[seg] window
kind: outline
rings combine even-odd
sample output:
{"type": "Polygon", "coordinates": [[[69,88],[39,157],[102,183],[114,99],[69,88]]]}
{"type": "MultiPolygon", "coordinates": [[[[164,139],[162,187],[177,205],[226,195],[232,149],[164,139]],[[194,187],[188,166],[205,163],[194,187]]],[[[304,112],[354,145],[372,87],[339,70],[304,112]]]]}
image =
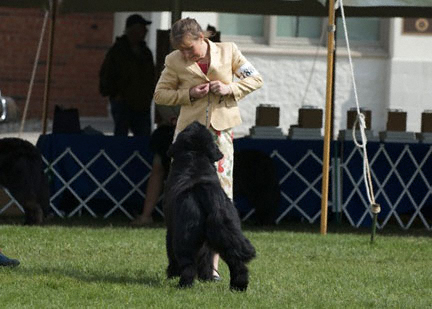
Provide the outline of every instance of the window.
{"type": "Polygon", "coordinates": [[[232,14],[219,14],[219,27],[222,33],[226,35],[252,36],[259,37],[263,37],[264,21],[264,16],[260,15],[254,15],[232,14]]]}
{"type": "Polygon", "coordinates": [[[277,26],[276,37],[289,37],[293,38],[304,37],[308,38],[319,39],[321,35],[321,32],[323,19],[318,17],[307,17],[285,16],[277,16],[277,26]]]}
{"type": "MultiPolygon", "coordinates": [[[[239,14],[228,14],[224,13],[218,15],[219,25],[223,40],[228,40],[246,44],[260,44],[264,46],[278,46],[301,45],[310,46],[325,45],[326,38],[322,38],[323,32],[327,27],[327,19],[319,17],[285,16],[271,16],[239,14]]],[[[381,45],[381,20],[378,18],[347,18],[347,25],[350,42],[353,45],[381,45]]],[[[337,18],[337,34],[338,44],[345,45],[344,32],[341,18],[337,18]]]]}
{"type": "MultiPolygon", "coordinates": [[[[379,18],[346,18],[347,28],[349,40],[355,42],[355,41],[370,42],[376,42],[380,40],[380,22],[379,18]]],[[[336,25],[337,25],[337,40],[345,40],[343,26],[342,22],[342,18],[338,18],[336,25]]]]}

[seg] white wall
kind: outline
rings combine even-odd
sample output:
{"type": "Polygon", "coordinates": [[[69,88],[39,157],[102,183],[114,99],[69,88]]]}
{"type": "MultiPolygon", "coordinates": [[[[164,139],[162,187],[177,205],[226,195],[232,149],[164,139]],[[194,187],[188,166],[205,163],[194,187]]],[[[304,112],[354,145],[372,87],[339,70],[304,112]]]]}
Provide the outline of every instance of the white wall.
{"type": "Polygon", "coordinates": [[[397,18],[392,21],[391,29],[392,59],[389,74],[389,102],[388,107],[392,109],[401,109],[407,112],[407,131],[419,132],[421,127],[421,113],[425,110],[432,110],[432,35],[424,35],[402,34],[403,19],[397,18]]]}
{"type": "MultiPolygon", "coordinates": [[[[255,107],[260,104],[272,104],[280,107],[280,126],[286,135],[290,126],[298,123],[298,111],[302,106],[311,105],[324,109],[325,105],[327,60],[325,51],[318,56],[314,65],[314,55],[305,56],[281,55],[260,55],[245,51],[244,55],[254,64],[265,80],[263,88],[248,96],[240,102],[240,107],[244,124],[235,130],[236,136],[247,134],[250,127],[255,124],[255,107]]],[[[354,58],[354,67],[360,106],[372,110],[372,128],[378,132],[384,130],[385,124],[381,122],[385,108],[387,64],[387,59],[380,56],[368,58],[354,58]]],[[[351,73],[346,55],[337,55],[336,66],[336,78],[334,116],[335,121],[334,128],[335,135],[340,129],[346,129],[346,114],[349,109],[355,107],[354,94],[352,84],[351,73]]]]}
{"type": "MultiPolygon", "coordinates": [[[[402,109],[408,112],[407,131],[420,131],[421,111],[432,108],[432,36],[402,35],[402,19],[390,20],[388,50],[354,52],[354,69],[359,99],[360,107],[372,110],[372,129],[376,135],[385,130],[388,109],[402,109]]],[[[286,135],[290,126],[297,123],[299,108],[305,105],[313,105],[324,109],[326,86],[326,48],[322,47],[319,51],[314,47],[303,49],[291,49],[249,46],[238,44],[244,55],[253,63],[264,78],[264,87],[241,100],[240,107],[244,124],[234,129],[236,137],[248,134],[249,128],[255,125],[255,108],[260,104],[272,104],[280,107],[280,126],[286,135]]],[[[339,48],[336,63],[336,84],[335,88],[334,129],[335,135],[341,129],[346,129],[346,112],[355,106],[354,94],[346,50],[339,48]]],[[[157,29],[169,29],[171,20],[170,13],[142,13],[146,17],[153,21],[147,41],[154,54],[156,49],[155,34],[157,29]]],[[[217,27],[217,15],[213,13],[195,13],[183,12],[182,17],[194,17],[205,29],[208,23],[217,27]]],[[[115,17],[116,33],[122,33],[125,19],[131,13],[117,13],[115,17]]]]}
{"type": "Polygon", "coordinates": [[[432,61],[432,35],[422,34],[403,34],[403,18],[394,18],[392,22],[393,48],[392,57],[396,59],[407,59],[421,61],[432,61]]]}
{"type": "Polygon", "coordinates": [[[213,13],[203,13],[187,12],[183,12],[182,14],[182,18],[190,17],[191,18],[195,18],[204,30],[206,30],[207,26],[210,25],[218,27],[217,26],[217,14],[213,13]]]}

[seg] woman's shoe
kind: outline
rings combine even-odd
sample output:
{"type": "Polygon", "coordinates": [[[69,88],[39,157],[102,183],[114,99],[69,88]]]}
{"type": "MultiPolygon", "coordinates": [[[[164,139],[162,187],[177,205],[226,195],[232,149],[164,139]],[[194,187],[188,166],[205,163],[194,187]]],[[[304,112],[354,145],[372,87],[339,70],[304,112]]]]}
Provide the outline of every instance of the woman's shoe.
{"type": "Polygon", "coordinates": [[[222,280],[220,275],[218,271],[216,269],[212,270],[214,271],[212,279],[212,281],[220,281],[222,280]]]}
{"type": "Polygon", "coordinates": [[[0,252],[0,266],[5,266],[14,267],[19,265],[20,263],[19,261],[15,259],[11,259],[7,257],[0,252]]]}
{"type": "Polygon", "coordinates": [[[142,226],[149,225],[153,223],[153,219],[150,215],[150,217],[142,216],[137,216],[131,223],[131,225],[136,226],[142,226]]]}

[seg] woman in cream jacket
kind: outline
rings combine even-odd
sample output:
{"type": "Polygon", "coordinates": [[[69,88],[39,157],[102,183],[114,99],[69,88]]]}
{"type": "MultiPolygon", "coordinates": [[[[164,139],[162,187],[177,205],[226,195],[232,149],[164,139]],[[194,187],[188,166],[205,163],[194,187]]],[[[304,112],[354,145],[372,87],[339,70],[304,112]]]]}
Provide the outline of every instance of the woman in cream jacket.
{"type": "MultiPolygon", "coordinates": [[[[171,44],[176,49],[165,58],[165,67],[156,86],[154,97],[156,104],[181,106],[174,137],[192,122],[197,121],[208,127],[224,157],[217,164],[217,172],[223,188],[232,200],[233,143],[232,128],[241,123],[238,101],[253,91],[261,87],[263,83],[261,76],[242,54],[234,43],[214,43],[206,38],[202,29],[195,19],[185,18],[174,23],[171,30],[171,44]]],[[[214,264],[217,271],[217,257],[214,264]]],[[[219,277],[215,273],[215,278],[219,277]]]]}

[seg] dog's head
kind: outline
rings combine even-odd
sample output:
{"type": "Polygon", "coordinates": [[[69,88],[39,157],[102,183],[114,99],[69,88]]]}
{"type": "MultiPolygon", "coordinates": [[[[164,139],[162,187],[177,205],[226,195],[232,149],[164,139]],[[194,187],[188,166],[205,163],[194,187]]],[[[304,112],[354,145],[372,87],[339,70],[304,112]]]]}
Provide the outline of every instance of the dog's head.
{"type": "Polygon", "coordinates": [[[196,121],[186,127],[181,133],[179,133],[174,143],[170,147],[167,152],[168,156],[175,158],[176,155],[192,151],[200,153],[205,155],[209,158],[211,162],[216,162],[223,158],[223,155],[215,143],[211,134],[207,128],[203,125],[196,121]]]}

